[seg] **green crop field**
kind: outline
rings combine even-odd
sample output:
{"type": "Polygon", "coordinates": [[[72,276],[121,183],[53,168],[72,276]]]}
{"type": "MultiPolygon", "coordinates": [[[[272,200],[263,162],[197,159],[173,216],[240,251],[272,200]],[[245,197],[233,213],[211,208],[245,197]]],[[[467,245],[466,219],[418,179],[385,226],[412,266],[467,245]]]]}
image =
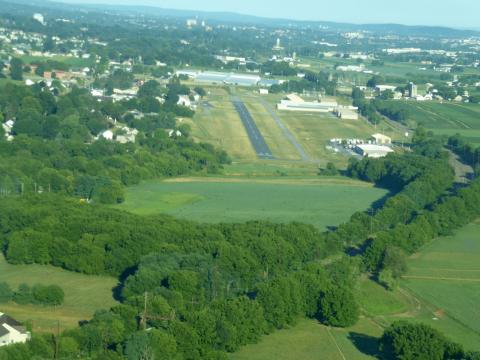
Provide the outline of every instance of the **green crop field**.
{"type": "Polygon", "coordinates": [[[453,339],[462,343],[469,348],[480,350],[480,310],[478,306],[480,299],[480,223],[476,223],[467,226],[452,236],[439,238],[409,260],[409,271],[401,285],[412,292],[414,296],[429,306],[433,310],[432,325],[438,327],[447,333],[453,339]]]}
{"type": "Polygon", "coordinates": [[[374,355],[377,351],[378,346],[376,340],[382,333],[382,329],[369,320],[364,318],[352,328],[344,329],[330,329],[313,320],[303,320],[297,325],[289,329],[278,331],[264,338],[257,344],[246,346],[236,353],[230,355],[230,360],[294,360],[298,359],[307,360],[321,359],[338,360],[346,359],[359,360],[375,359],[374,355]]]}
{"type": "Polygon", "coordinates": [[[0,281],[6,282],[13,288],[17,288],[19,284],[24,283],[30,285],[39,284],[50,285],[55,284],[60,286],[65,291],[65,302],[62,306],[54,307],[35,305],[19,305],[12,303],[0,304],[0,312],[7,313],[21,321],[32,321],[35,331],[45,332],[56,331],[58,321],[61,329],[77,327],[79,321],[90,319],[97,309],[107,309],[116,304],[112,290],[119,282],[115,279],[110,277],[86,275],[71,272],[50,266],[32,265],[9,265],[4,258],[0,255],[0,281]]]}
{"type": "Polygon", "coordinates": [[[250,179],[246,178],[183,178],[164,181],[149,181],[127,189],[126,202],[118,207],[139,214],[167,213],[182,218],[206,222],[239,222],[264,219],[279,222],[299,221],[314,224],[320,229],[346,221],[356,211],[366,209],[375,201],[386,195],[386,191],[361,182],[340,178],[310,178],[302,179],[285,177],[281,178],[250,179]]]}
{"type": "Polygon", "coordinates": [[[396,101],[395,104],[404,107],[410,111],[410,119],[417,124],[422,126],[430,130],[439,135],[452,135],[459,133],[463,135],[473,143],[480,144],[480,104],[452,103],[428,102],[413,102],[415,101],[402,102],[396,101]]]}

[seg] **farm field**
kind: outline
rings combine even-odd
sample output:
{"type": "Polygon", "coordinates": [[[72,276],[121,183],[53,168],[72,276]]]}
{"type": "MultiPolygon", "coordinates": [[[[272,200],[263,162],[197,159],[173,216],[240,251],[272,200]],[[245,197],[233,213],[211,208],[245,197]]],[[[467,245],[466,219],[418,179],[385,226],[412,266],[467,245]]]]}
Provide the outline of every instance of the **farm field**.
{"type": "Polygon", "coordinates": [[[480,298],[480,221],[467,226],[452,236],[440,238],[425,248],[419,253],[411,257],[409,261],[409,272],[402,281],[402,287],[406,288],[417,298],[428,305],[434,312],[433,326],[437,327],[448,334],[453,339],[463,344],[468,348],[480,350],[480,310],[478,306],[480,298]]]}
{"type": "Polygon", "coordinates": [[[90,319],[96,310],[107,309],[117,304],[113,297],[112,289],[117,285],[118,281],[114,278],[103,276],[84,275],[49,266],[35,265],[10,265],[1,254],[0,259],[0,281],[8,283],[11,287],[16,289],[20,283],[25,283],[31,286],[35,284],[58,285],[65,291],[65,301],[63,305],[55,308],[46,306],[34,305],[18,305],[14,303],[0,304],[0,311],[8,314],[23,322],[32,320],[34,331],[49,332],[56,331],[58,320],[61,329],[77,327],[79,321],[90,319]]]}
{"type": "Polygon", "coordinates": [[[368,319],[364,318],[355,326],[348,329],[330,329],[314,320],[302,320],[295,326],[289,329],[278,331],[264,338],[257,344],[246,346],[236,353],[230,355],[229,360],[294,360],[299,359],[306,360],[323,359],[340,360],[344,359],[361,360],[375,359],[374,355],[378,348],[375,340],[383,331],[368,319]]]}
{"type": "Polygon", "coordinates": [[[439,135],[452,135],[459,133],[466,137],[469,141],[476,144],[480,144],[480,104],[450,103],[428,102],[411,102],[395,102],[410,111],[410,118],[427,129],[439,135]]]}
{"type": "Polygon", "coordinates": [[[268,220],[276,222],[299,221],[312,224],[322,230],[329,226],[337,225],[346,220],[356,211],[367,209],[374,202],[387,194],[385,190],[374,187],[366,183],[340,178],[294,178],[284,177],[255,179],[243,178],[182,178],[163,181],[149,181],[127,189],[126,200],[119,208],[141,214],[167,213],[177,217],[204,222],[242,222],[250,220],[268,220]]]}

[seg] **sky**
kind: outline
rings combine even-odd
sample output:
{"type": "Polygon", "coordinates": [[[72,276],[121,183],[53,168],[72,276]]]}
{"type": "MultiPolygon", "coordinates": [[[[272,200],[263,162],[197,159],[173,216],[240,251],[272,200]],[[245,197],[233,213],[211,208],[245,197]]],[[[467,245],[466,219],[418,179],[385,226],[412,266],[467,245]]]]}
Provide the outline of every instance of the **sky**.
{"type": "Polygon", "coordinates": [[[99,3],[136,5],[136,4],[156,6],[164,8],[212,11],[227,11],[264,17],[343,22],[356,23],[395,23],[411,25],[438,25],[462,28],[473,28],[480,29],[480,0],[474,0],[338,0],[187,0],[56,0],[58,1],[80,3],[99,3]]]}

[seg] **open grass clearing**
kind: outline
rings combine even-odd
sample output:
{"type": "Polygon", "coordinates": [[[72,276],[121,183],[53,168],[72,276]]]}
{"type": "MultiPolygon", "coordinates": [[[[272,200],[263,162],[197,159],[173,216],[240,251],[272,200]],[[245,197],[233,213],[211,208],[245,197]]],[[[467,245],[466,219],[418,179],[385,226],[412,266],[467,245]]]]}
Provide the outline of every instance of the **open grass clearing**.
{"type": "Polygon", "coordinates": [[[31,286],[35,284],[58,285],[65,291],[65,300],[64,304],[55,308],[47,306],[33,305],[19,305],[14,303],[0,304],[0,312],[6,313],[21,321],[33,321],[33,326],[35,331],[45,332],[56,331],[59,320],[61,329],[72,328],[78,325],[78,321],[90,319],[97,309],[107,309],[116,304],[112,291],[118,282],[115,278],[80,274],[68,271],[51,266],[33,265],[11,265],[0,255],[0,281],[8,283],[12,288],[16,289],[20,283],[25,283],[31,286]]]}
{"type": "Polygon", "coordinates": [[[117,208],[140,214],[151,214],[166,213],[181,218],[203,222],[241,222],[253,220],[267,220],[275,222],[287,222],[296,221],[313,224],[322,230],[329,226],[337,225],[347,220],[356,211],[367,209],[371,204],[387,194],[385,190],[377,188],[365,183],[342,178],[294,178],[284,177],[255,179],[223,177],[225,178],[182,178],[165,181],[149,181],[127,189],[126,202],[117,208]]]}
{"type": "Polygon", "coordinates": [[[265,337],[257,344],[249,345],[229,356],[230,360],[294,360],[298,359],[307,360],[319,359],[338,360],[364,360],[373,359],[378,347],[376,339],[383,332],[368,319],[362,318],[358,324],[351,328],[345,329],[328,328],[313,320],[302,320],[295,326],[289,329],[278,331],[265,337]]]}

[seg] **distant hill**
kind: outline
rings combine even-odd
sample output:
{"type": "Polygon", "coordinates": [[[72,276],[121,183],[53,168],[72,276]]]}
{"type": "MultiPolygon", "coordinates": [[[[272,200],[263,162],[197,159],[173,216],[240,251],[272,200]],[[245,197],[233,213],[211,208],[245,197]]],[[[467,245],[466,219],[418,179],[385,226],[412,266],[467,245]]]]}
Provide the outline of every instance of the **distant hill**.
{"type": "Polygon", "coordinates": [[[423,26],[410,26],[398,24],[357,24],[341,23],[325,21],[305,21],[285,19],[266,18],[229,12],[208,12],[193,10],[187,10],[165,9],[160,7],[129,5],[83,4],[79,4],[65,3],[53,1],[31,0],[0,0],[0,4],[4,3],[9,5],[9,7],[17,5],[30,6],[37,8],[42,8],[66,11],[74,11],[78,10],[100,12],[105,12],[126,15],[140,15],[182,19],[193,18],[209,21],[212,23],[225,23],[251,25],[259,25],[275,27],[287,26],[302,28],[327,28],[332,31],[345,32],[366,31],[384,35],[393,34],[403,36],[457,37],[480,36],[480,31],[463,29],[456,29],[447,27],[423,26]]]}

